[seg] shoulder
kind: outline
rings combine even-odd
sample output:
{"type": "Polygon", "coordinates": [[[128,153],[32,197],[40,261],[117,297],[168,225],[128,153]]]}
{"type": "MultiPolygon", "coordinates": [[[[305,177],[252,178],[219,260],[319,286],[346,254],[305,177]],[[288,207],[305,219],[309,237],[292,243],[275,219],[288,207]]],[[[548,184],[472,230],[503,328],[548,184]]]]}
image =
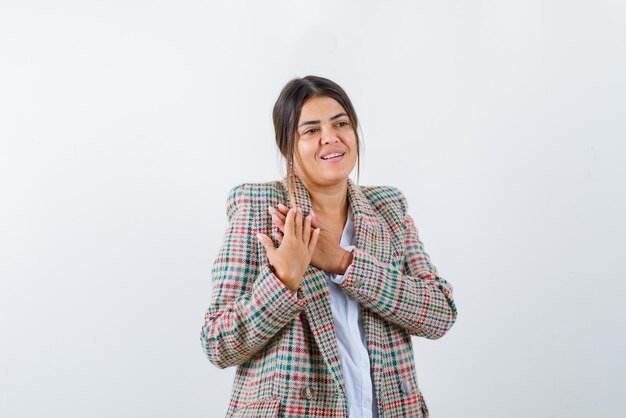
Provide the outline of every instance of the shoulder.
{"type": "Polygon", "coordinates": [[[389,222],[390,226],[397,223],[402,223],[408,211],[408,205],[406,197],[399,188],[391,186],[361,186],[361,190],[368,200],[373,209],[389,222]]]}
{"type": "Polygon", "coordinates": [[[253,213],[261,211],[266,211],[267,207],[270,202],[279,201],[284,192],[280,181],[269,181],[271,182],[248,183],[237,184],[230,189],[227,195],[227,199],[226,210],[229,221],[236,212],[246,212],[253,213]]]}

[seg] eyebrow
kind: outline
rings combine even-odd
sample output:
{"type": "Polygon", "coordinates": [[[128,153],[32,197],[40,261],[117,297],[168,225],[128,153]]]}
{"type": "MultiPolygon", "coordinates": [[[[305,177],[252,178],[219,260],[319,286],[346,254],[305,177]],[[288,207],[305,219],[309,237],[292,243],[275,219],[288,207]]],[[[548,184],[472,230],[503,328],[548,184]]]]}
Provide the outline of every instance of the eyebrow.
{"type": "MultiPolygon", "coordinates": [[[[297,127],[299,128],[305,125],[316,124],[320,123],[320,120],[315,120],[311,121],[308,121],[304,122],[297,127]]],[[[349,116],[345,113],[340,113],[333,116],[329,119],[331,121],[338,118],[342,116],[349,116]]]]}

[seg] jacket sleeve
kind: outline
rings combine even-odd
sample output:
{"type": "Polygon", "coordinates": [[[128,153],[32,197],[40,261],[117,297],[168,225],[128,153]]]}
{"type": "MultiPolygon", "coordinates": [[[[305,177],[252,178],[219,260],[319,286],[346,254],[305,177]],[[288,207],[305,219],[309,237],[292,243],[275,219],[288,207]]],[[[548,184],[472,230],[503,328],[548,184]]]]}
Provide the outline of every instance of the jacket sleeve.
{"type": "Polygon", "coordinates": [[[203,349],[210,362],[219,368],[223,368],[239,365],[261,350],[284,326],[292,321],[306,305],[306,301],[293,294],[275,275],[266,263],[259,266],[259,251],[263,250],[256,236],[258,223],[254,215],[252,200],[256,193],[250,193],[245,184],[234,187],[229,193],[227,204],[227,213],[229,224],[225,232],[222,245],[212,267],[212,292],[210,305],[206,312],[200,338],[203,349]]]}
{"type": "Polygon", "coordinates": [[[353,251],[353,260],[346,272],[343,281],[340,285],[344,290],[365,307],[377,313],[389,321],[407,329],[412,335],[435,339],[442,337],[452,326],[456,320],[457,310],[453,299],[452,286],[439,275],[424,248],[413,220],[407,212],[406,200],[400,192],[401,205],[403,209],[402,223],[405,251],[404,264],[404,273],[390,264],[384,264],[367,252],[357,247],[353,251]]]}

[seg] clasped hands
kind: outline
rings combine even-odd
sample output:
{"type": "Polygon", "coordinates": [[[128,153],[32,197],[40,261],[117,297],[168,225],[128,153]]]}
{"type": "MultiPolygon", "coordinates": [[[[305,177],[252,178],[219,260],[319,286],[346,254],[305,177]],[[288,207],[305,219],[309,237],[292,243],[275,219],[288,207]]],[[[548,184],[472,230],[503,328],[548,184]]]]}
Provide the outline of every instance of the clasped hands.
{"type": "Polygon", "coordinates": [[[274,268],[277,276],[288,287],[293,291],[297,289],[309,264],[328,272],[343,274],[352,261],[352,253],[345,250],[339,245],[340,236],[329,229],[324,221],[312,211],[304,218],[301,207],[288,209],[285,205],[279,204],[277,209],[269,206],[268,210],[271,215],[274,225],[278,227],[283,236],[277,233],[273,234],[280,243],[278,248],[274,247],[272,240],[264,234],[256,234],[265,249],[270,263],[274,268]]]}

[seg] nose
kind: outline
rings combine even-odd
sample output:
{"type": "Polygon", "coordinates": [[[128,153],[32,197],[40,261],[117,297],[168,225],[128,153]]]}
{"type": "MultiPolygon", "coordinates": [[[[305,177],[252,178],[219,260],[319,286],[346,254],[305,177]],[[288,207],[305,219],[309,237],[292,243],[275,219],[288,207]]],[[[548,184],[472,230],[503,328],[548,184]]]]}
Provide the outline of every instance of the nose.
{"type": "Polygon", "coordinates": [[[327,144],[337,142],[339,142],[338,137],[334,134],[335,133],[331,130],[325,133],[322,138],[322,142],[323,144],[327,144]]]}

